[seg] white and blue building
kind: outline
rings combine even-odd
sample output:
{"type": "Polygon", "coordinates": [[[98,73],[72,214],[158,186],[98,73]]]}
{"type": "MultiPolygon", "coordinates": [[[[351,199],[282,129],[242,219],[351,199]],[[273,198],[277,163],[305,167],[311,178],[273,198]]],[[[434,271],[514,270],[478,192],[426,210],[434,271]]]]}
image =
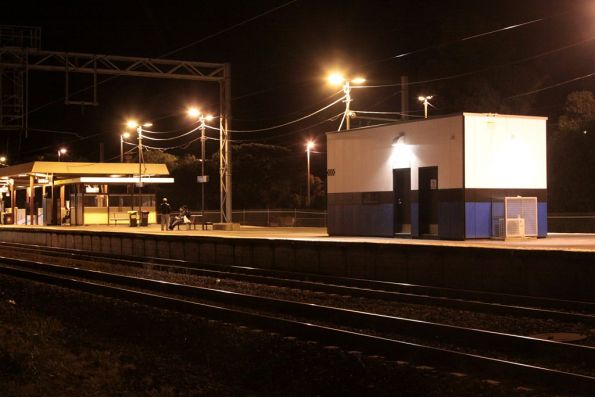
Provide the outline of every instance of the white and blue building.
{"type": "Polygon", "coordinates": [[[493,234],[492,215],[494,203],[504,197],[537,197],[536,235],[544,238],[547,234],[546,117],[489,114],[463,113],[454,115],[327,133],[328,235],[375,236],[389,236],[402,235],[416,238],[467,239],[490,238],[493,234]]]}

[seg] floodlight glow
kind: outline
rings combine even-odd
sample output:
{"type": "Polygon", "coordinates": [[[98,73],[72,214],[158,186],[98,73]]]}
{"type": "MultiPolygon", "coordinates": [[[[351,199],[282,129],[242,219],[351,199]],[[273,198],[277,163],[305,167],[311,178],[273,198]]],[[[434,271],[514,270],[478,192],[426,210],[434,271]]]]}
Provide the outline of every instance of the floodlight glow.
{"type": "Polygon", "coordinates": [[[345,78],[339,73],[333,73],[329,75],[327,79],[330,84],[334,85],[338,85],[342,84],[345,80],[345,78]]]}
{"type": "Polygon", "coordinates": [[[190,118],[191,117],[195,118],[200,116],[200,111],[198,108],[194,107],[191,107],[187,109],[187,114],[190,118]]]}
{"type": "Polygon", "coordinates": [[[126,139],[130,137],[130,133],[126,132],[125,131],[122,135],[122,138],[126,139]]]}
{"type": "Polygon", "coordinates": [[[126,124],[127,127],[130,128],[136,128],[138,126],[138,122],[135,120],[128,120],[126,124]]]}
{"type": "Polygon", "coordinates": [[[65,154],[67,151],[67,149],[65,148],[60,148],[59,151],[61,154],[65,154]]]}
{"type": "Polygon", "coordinates": [[[205,116],[205,120],[208,121],[212,121],[214,118],[214,116],[209,114],[210,115],[205,116]]]}
{"type": "Polygon", "coordinates": [[[2,163],[6,162],[6,157],[4,156],[0,156],[0,162],[2,163]]]}
{"type": "Polygon", "coordinates": [[[406,168],[411,167],[412,157],[413,159],[412,147],[405,143],[404,133],[401,133],[398,137],[393,138],[391,151],[390,162],[392,168],[406,168]]]}
{"type": "Polygon", "coordinates": [[[146,127],[150,127],[154,125],[150,122],[146,122],[148,123],[145,123],[141,126],[146,127]]]}
{"type": "Polygon", "coordinates": [[[366,79],[362,77],[357,77],[351,80],[351,82],[355,84],[362,84],[367,81],[366,80],[366,79]]]}
{"type": "Polygon", "coordinates": [[[313,141],[308,141],[306,147],[307,145],[307,150],[310,150],[314,148],[315,144],[313,141]]]}

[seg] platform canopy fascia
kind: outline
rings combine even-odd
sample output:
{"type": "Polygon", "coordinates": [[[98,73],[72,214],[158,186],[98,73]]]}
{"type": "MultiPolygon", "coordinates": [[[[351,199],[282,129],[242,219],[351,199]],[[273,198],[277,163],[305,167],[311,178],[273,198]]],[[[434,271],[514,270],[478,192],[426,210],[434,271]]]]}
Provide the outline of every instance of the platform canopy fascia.
{"type": "MultiPolygon", "coordinates": [[[[0,182],[11,180],[16,185],[29,185],[31,176],[47,179],[51,178],[55,184],[65,184],[58,181],[69,180],[73,180],[84,177],[93,177],[106,178],[106,182],[96,182],[99,183],[125,183],[127,182],[118,182],[110,178],[133,178],[137,179],[128,183],[139,183],[139,165],[135,163],[99,163],[77,162],[51,162],[37,161],[0,168],[0,182]]],[[[169,176],[169,172],[165,164],[147,163],[141,165],[140,171],[142,179],[169,176]]],[[[173,183],[168,181],[160,182],[155,182],[155,180],[151,183],[173,183]]]]}
{"type": "Polygon", "coordinates": [[[157,184],[174,183],[174,178],[162,177],[144,177],[140,178],[136,177],[117,177],[83,177],[59,180],[54,182],[55,186],[81,183],[82,184],[105,184],[109,185],[118,184],[134,184],[138,183],[147,184],[157,184]]]}
{"type": "MultiPolygon", "coordinates": [[[[20,175],[37,175],[41,174],[50,175],[77,176],[87,176],[91,175],[100,176],[121,174],[122,175],[139,175],[139,165],[134,163],[98,163],[76,162],[51,162],[37,161],[35,162],[26,163],[0,168],[0,177],[17,177],[20,175]]],[[[170,175],[166,164],[144,163],[140,169],[143,176],[170,175]]]]}

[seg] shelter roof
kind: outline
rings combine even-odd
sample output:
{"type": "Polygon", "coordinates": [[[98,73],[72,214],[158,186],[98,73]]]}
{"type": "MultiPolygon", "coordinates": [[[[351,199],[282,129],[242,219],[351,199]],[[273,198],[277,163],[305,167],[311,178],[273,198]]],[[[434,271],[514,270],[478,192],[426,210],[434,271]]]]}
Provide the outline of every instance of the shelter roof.
{"type": "MultiPolygon", "coordinates": [[[[139,165],[134,163],[98,163],[76,162],[54,162],[36,161],[34,162],[26,163],[0,168],[0,177],[13,178],[28,175],[54,175],[54,177],[99,176],[124,175],[128,176],[139,175],[139,165]]],[[[169,172],[165,164],[146,163],[141,165],[140,169],[142,176],[169,175],[169,172]]]]}
{"type": "Polygon", "coordinates": [[[165,178],[170,174],[165,164],[146,163],[140,166],[140,178],[139,174],[139,165],[134,163],[98,163],[76,162],[51,162],[37,161],[0,168],[0,183],[5,185],[14,184],[17,190],[31,185],[30,176],[36,177],[32,185],[37,187],[51,183],[55,185],[61,185],[79,183],[126,184],[138,182],[145,183],[173,183],[173,178],[165,178]]]}
{"type": "Polygon", "coordinates": [[[547,120],[549,117],[539,116],[517,115],[490,113],[483,113],[463,112],[461,113],[455,113],[451,114],[434,116],[427,118],[408,119],[404,120],[398,120],[376,125],[353,128],[349,130],[333,131],[326,132],[326,135],[343,134],[347,132],[357,133],[359,131],[370,130],[376,128],[397,125],[402,125],[412,123],[431,123],[436,120],[445,118],[464,117],[479,117],[502,118],[513,118],[534,119],[547,120]]]}

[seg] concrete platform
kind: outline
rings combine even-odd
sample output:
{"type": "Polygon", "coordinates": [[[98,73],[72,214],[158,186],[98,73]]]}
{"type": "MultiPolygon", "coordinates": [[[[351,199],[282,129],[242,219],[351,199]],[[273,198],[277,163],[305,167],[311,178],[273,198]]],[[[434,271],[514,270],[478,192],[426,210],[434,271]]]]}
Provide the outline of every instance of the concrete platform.
{"type": "Polygon", "coordinates": [[[329,237],[324,228],[277,228],[243,227],[238,230],[187,230],[161,231],[158,225],[143,227],[113,226],[48,227],[4,225],[0,227],[0,241],[24,243],[138,257],[155,257],[187,260],[192,262],[255,267],[287,271],[376,279],[405,283],[539,296],[595,302],[595,234],[552,234],[549,238],[510,241],[488,240],[466,241],[450,241],[391,238],[329,237]]]}
{"type": "Polygon", "coordinates": [[[6,225],[0,225],[0,227],[12,228],[35,229],[40,228],[49,230],[109,232],[177,236],[198,236],[228,238],[272,239],[306,241],[322,241],[388,244],[465,247],[541,250],[561,250],[595,252],[595,234],[575,233],[549,233],[547,238],[541,239],[521,239],[504,241],[487,239],[460,241],[421,239],[374,237],[329,237],[325,228],[291,227],[265,227],[241,226],[239,230],[186,230],[184,226],[181,230],[161,231],[160,225],[150,225],[146,227],[131,227],[123,225],[52,226],[6,225]]]}

